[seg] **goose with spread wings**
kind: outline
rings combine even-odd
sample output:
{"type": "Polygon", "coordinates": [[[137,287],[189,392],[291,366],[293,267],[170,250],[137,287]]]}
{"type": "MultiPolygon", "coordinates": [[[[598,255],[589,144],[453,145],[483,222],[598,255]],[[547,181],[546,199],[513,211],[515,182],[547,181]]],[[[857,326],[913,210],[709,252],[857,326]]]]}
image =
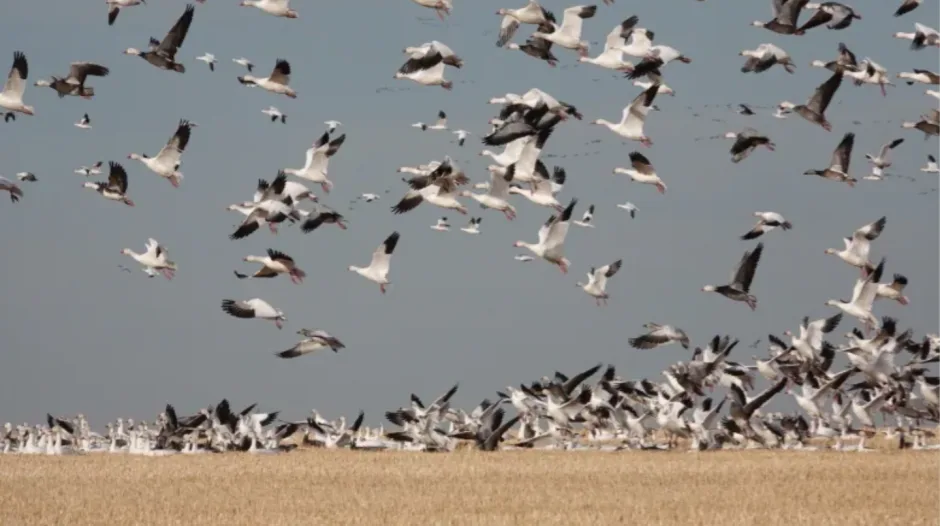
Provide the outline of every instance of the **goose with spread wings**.
{"type": "Polygon", "coordinates": [[[831,248],[825,249],[825,254],[830,255],[834,255],[850,265],[859,268],[863,276],[874,268],[869,261],[870,243],[878,238],[883,231],[886,225],[886,215],[877,220],[861,227],[854,231],[852,236],[844,238],[845,249],[841,250],[831,248]]]}
{"type": "Polygon", "coordinates": [[[748,127],[737,133],[730,133],[726,136],[736,139],[730,150],[733,163],[738,163],[746,158],[759,146],[763,146],[771,151],[775,151],[775,144],[766,136],[761,134],[756,130],[750,127],[748,127]]]}
{"type": "Polygon", "coordinates": [[[18,51],[14,53],[14,59],[6,81],[0,94],[0,108],[7,110],[4,116],[4,121],[8,122],[15,119],[15,113],[22,113],[26,115],[34,115],[34,106],[26,105],[23,101],[28,75],[28,63],[25,54],[18,51]]]}
{"type": "Polygon", "coordinates": [[[146,0],[105,0],[108,7],[108,25],[112,26],[115,22],[121,8],[130,7],[140,5],[146,5],[146,0]]]}
{"type": "Polygon", "coordinates": [[[554,30],[548,33],[537,31],[533,33],[531,37],[547,40],[559,46],[577,51],[582,56],[586,56],[589,44],[581,39],[582,28],[584,19],[592,18],[596,13],[597,5],[580,5],[566,8],[563,12],[563,18],[560,26],[551,22],[547,22],[552,25],[554,30]]]}
{"type": "Polygon", "coordinates": [[[254,318],[273,321],[279,330],[283,328],[283,322],[287,320],[285,314],[264,300],[257,298],[242,301],[229,299],[223,299],[221,303],[222,310],[233,317],[244,319],[250,319],[254,318]]]}
{"type": "Polygon", "coordinates": [[[343,134],[331,140],[329,132],[325,132],[305,153],[305,164],[301,169],[284,168],[283,172],[320,184],[325,193],[329,193],[334,183],[328,178],[329,159],[338,152],[345,141],[347,135],[343,134]]]}
{"type": "Polygon", "coordinates": [[[525,247],[535,255],[559,267],[562,273],[567,273],[570,263],[564,254],[564,243],[570,227],[570,221],[573,210],[578,200],[573,198],[569,204],[559,216],[552,215],[541,227],[538,234],[539,239],[537,243],[530,243],[523,241],[515,241],[514,247],[525,247]]]}
{"type": "Polygon", "coordinates": [[[299,342],[291,348],[282,352],[276,353],[277,357],[288,359],[302,356],[313,353],[319,350],[328,348],[335,353],[337,353],[346,346],[339,340],[323,330],[301,329],[298,333],[306,338],[299,342]]]}
{"type": "Polygon", "coordinates": [[[280,274],[288,274],[292,282],[296,284],[301,284],[306,273],[297,267],[293,258],[281,252],[271,249],[267,249],[267,256],[258,256],[250,255],[245,257],[242,261],[249,262],[260,263],[262,268],[250,275],[234,271],[236,277],[240,279],[255,278],[270,278],[275,277],[280,274]]]}
{"type": "Polygon", "coordinates": [[[289,62],[283,59],[277,59],[271,74],[267,77],[256,77],[252,75],[246,75],[238,76],[237,79],[242,85],[252,85],[260,87],[265,90],[277,94],[282,94],[292,98],[297,98],[296,92],[289,86],[291,71],[292,71],[289,62]]]}
{"type": "Polygon", "coordinates": [[[184,12],[161,42],[153,38],[150,39],[150,49],[144,52],[133,48],[125,49],[124,54],[138,56],[159,69],[175,71],[179,73],[185,73],[185,66],[175,61],[175,56],[185,39],[194,16],[194,8],[193,4],[188,4],[184,12]]]}
{"type": "Polygon", "coordinates": [[[181,162],[181,156],[188,144],[194,124],[184,119],[179,121],[176,131],[163,148],[153,158],[144,154],[130,153],[127,158],[140,161],[149,169],[158,175],[169,180],[174,187],[178,187],[183,176],[179,169],[181,162]]]}
{"type": "Polygon", "coordinates": [[[831,299],[827,301],[826,305],[840,309],[844,313],[856,318],[864,323],[867,331],[879,328],[879,322],[872,312],[872,307],[879,288],[879,284],[884,268],[885,261],[883,258],[877,267],[872,271],[857,280],[853,290],[852,298],[848,301],[831,299]]]}
{"type": "Polygon", "coordinates": [[[627,106],[623,109],[621,122],[616,123],[601,119],[594,120],[594,124],[605,126],[613,132],[625,139],[638,141],[646,147],[652,146],[652,140],[644,134],[644,124],[660,86],[658,81],[640,94],[627,106]]]}
{"type": "Polygon", "coordinates": [[[666,345],[673,342],[677,342],[681,344],[683,348],[688,349],[690,345],[690,340],[686,333],[681,329],[668,325],[662,325],[650,322],[644,325],[648,332],[637,337],[631,338],[628,341],[631,346],[637,349],[647,350],[666,345]]]}
{"type": "Polygon", "coordinates": [[[85,83],[87,76],[96,76],[103,77],[109,75],[109,68],[101,65],[89,62],[72,62],[68,75],[64,78],[59,78],[54,76],[49,80],[41,79],[35,82],[34,86],[41,87],[49,87],[56,91],[60,98],[70,95],[75,96],[80,96],[84,98],[89,99],[93,97],[95,93],[93,87],[86,87],[85,83]]]}
{"type": "Polygon", "coordinates": [[[4,177],[0,176],[0,192],[4,191],[9,193],[11,202],[16,203],[22,196],[23,198],[23,193],[19,186],[12,181],[4,177]]]}
{"type": "Polygon", "coordinates": [[[806,104],[797,105],[789,101],[784,101],[779,104],[780,110],[795,112],[805,119],[820,126],[827,131],[831,131],[832,128],[825,116],[825,112],[829,105],[835,93],[841,84],[843,79],[843,72],[840,68],[826,81],[815,89],[813,96],[808,100],[806,104]]]}
{"type": "Polygon", "coordinates": [[[108,163],[110,168],[108,180],[105,182],[97,182],[87,181],[83,183],[83,187],[95,190],[103,197],[109,200],[122,202],[128,206],[134,206],[134,202],[126,196],[128,185],[127,174],[123,166],[113,161],[108,163]]]}
{"type": "Polygon", "coordinates": [[[785,231],[792,228],[792,224],[779,213],[770,211],[764,212],[754,212],[754,216],[758,218],[757,224],[749,231],[740,237],[745,240],[755,239],[779,227],[785,231]]]}
{"type": "Polygon", "coordinates": [[[757,302],[757,298],[749,292],[763,249],[763,244],[759,243],[752,251],[745,252],[732,276],[732,280],[730,284],[717,286],[713,285],[707,285],[701,289],[705,292],[715,292],[724,296],[734,301],[745,302],[752,310],[756,310],[757,302]]]}
{"type": "Polygon", "coordinates": [[[418,58],[411,58],[398,69],[393,78],[398,79],[407,79],[425,86],[440,86],[446,90],[451,90],[453,86],[452,82],[444,79],[445,64],[443,55],[435,49],[431,49],[428,53],[418,58]]]}
{"type": "Polygon", "coordinates": [[[854,146],[854,142],[855,134],[851,132],[845,135],[833,152],[830,164],[827,168],[822,170],[814,169],[805,171],[803,175],[816,175],[829,180],[846,183],[850,187],[854,187],[857,180],[849,176],[849,168],[852,150],[854,146]]]}
{"type": "Polygon", "coordinates": [[[543,7],[535,0],[529,0],[524,7],[513,9],[501,8],[495,13],[502,17],[500,25],[499,37],[496,43],[497,47],[502,47],[510,41],[521,24],[543,25],[547,22],[556,22],[554,15],[543,7]]]}
{"type": "Polygon", "coordinates": [[[383,243],[376,248],[372,255],[371,261],[368,267],[349,266],[347,270],[354,272],[375,283],[379,284],[382,294],[386,294],[386,287],[391,283],[388,279],[388,275],[390,268],[390,260],[400,238],[400,234],[396,231],[387,237],[383,243]]]}
{"type": "Polygon", "coordinates": [[[453,209],[464,215],[468,213],[467,208],[456,198],[462,194],[458,190],[458,186],[466,184],[470,181],[462,172],[454,171],[449,159],[443,163],[431,174],[427,176],[418,176],[408,180],[410,189],[400,201],[392,207],[393,214],[401,214],[412,210],[425,201],[433,205],[446,209],[453,209]]]}
{"type": "Polygon", "coordinates": [[[588,283],[577,282],[577,285],[589,295],[595,298],[597,306],[606,305],[609,297],[606,291],[607,281],[619,271],[622,265],[622,259],[619,259],[612,263],[598,268],[592,267],[588,274],[588,283]]]}
{"type": "Polygon", "coordinates": [[[752,22],[752,26],[764,28],[779,34],[791,35],[792,34],[798,34],[798,21],[801,10],[805,7],[809,0],[772,0],[772,7],[774,18],[767,22],[759,21],[752,22]]]}

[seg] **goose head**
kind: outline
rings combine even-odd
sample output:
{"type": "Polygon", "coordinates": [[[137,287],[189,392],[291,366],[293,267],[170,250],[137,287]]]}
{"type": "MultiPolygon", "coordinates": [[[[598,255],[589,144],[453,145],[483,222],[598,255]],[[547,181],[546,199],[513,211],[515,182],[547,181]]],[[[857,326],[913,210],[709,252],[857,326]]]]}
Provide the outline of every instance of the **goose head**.
{"type": "Polygon", "coordinates": [[[127,55],[132,55],[141,56],[144,54],[139,50],[135,48],[131,47],[126,49],[123,53],[127,55]]]}
{"type": "Polygon", "coordinates": [[[701,290],[705,292],[715,292],[717,289],[718,288],[713,285],[705,285],[701,290]]]}

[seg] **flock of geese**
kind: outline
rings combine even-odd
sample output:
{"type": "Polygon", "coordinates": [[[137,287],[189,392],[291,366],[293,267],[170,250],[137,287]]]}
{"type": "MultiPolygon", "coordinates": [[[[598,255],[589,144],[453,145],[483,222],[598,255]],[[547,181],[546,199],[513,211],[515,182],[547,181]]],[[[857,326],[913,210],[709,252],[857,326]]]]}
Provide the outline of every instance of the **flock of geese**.
{"type": "MultiPolygon", "coordinates": [[[[486,451],[512,448],[597,449],[742,449],[751,448],[868,450],[865,441],[879,434],[898,439],[901,448],[929,449],[940,415],[940,382],[929,366],[940,361],[940,335],[901,330],[895,318],[874,314],[878,301],[909,305],[907,277],[897,272],[887,281],[886,259],[872,255],[872,244],[887,231],[883,216],[846,234],[843,247],[825,250],[858,274],[850,298],[827,301],[833,313],[820,319],[803,318],[797,330],[768,335],[768,355],[735,362],[738,339],[720,333],[698,347],[680,327],[651,322],[628,343],[636,350],[651,350],[677,344],[692,355],[667,367],[660,379],[622,379],[613,366],[598,365],[570,376],[561,372],[507,388],[468,411],[450,405],[457,385],[427,404],[413,393],[408,404],[384,413],[389,427],[365,427],[362,413],[351,423],[325,420],[315,411],[304,421],[282,420],[277,411],[255,412],[256,404],[234,413],[227,399],[183,417],[169,404],[153,423],[118,419],[103,434],[93,431],[85,415],[48,417],[43,425],[4,425],[0,446],[4,453],[51,454],[104,452],[155,455],[233,451],[277,453],[305,445],[329,448],[453,451],[464,442],[486,451]],[[799,410],[790,414],[761,411],[774,397],[789,398],[799,410]],[[832,343],[836,329],[854,322],[841,343],[832,343]],[[708,396],[718,386],[728,394],[708,396]]],[[[563,166],[548,166],[542,153],[557,127],[585,118],[575,106],[535,87],[524,94],[507,93],[488,100],[500,109],[481,139],[490,163],[486,180],[475,183],[450,155],[420,166],[399,168],[405,187],[390,211],[402,215],[422,206],[468,216],[471,200],[496,221],[513,221],[522,213],[545,215],[533,241],[515,241],[517,263],[542,261],[567,274],[572,265],[564,246],[571,227],[596,229],[594,204],[579,210],[579,199],[561,196],[571,180],[563,166]]],[[[659,95],[676,95],[663,81],[671,63],[690,64],[693,59],[663,43],[633,15],[617,22],[613,3],[564,7],[559,16],[533,0],[520,7],[501,9],[497,45],[556,66],[567,53],[577,53],[577,61],[620,73],[641,89],[615,120],[591,120],[624,141],[648,148],[655,143],[645,129],[659,95]],[[615,22],[599,55],[592,57],[584,34],[601,24],[601,17],[615,22]],[[533,29],[524,40],[516,38],[523,25],[533,29]]],[[[323,203],[333,187],[328,163],[343,147],[347,135],[335,135],[343,123],[333,120],[307,151],[302,168],[284,168],[271,180],[259,180],[250,199],[227,206],[243,218],[229,238],[235,241],[297,222],[305,234],[333,225],[346,231],[346,217],[323,203]]],[[[833,128],[825,113],[844,82],[884,87],[893,84],[887,70],[870,58],[860,60],[842,43],[834,60],[812,62],[829,73],[803,103],[779,102],[774,117],[796,117],[830,132],[833,128]]],[[[806,0],[771,0],[773,18],[751,25],[790,39],[823,30],[845,30],[862,18],[852,7],[836,2],[810,3],[806,0]],[[798,21],[805,10],[813,14],[804,22],[798,21]]],[[[777,211],[756,211],[756,224],[740,238],[761,241],[745,249],[726,283],[700,289],[756,310],[759,299],[752,290],[765,245],[795,226],[777,211]]],[[[433,41],[402,50],[406,58],[393,77],[427,87],[454,88],[445,76],[465,61],[445,43],[433,41]]],[[[147,50],[128,48],[123,53],[143,59],[149,66],[182,75],[187,69],[178,58],[197,9],[189,4],[161,41],[151,38],[147,50]]],[[[182,119],[156,156],[134,153],[127,156],[175,187],[183,185],[182,157],[198,124],[182,119]]],[[[26,92],[30,70],[26,54],[17,51],[0,97],[6,123],[14,126],[18,115],[39,118],[26,92]]],[[[116,160],[75,170],[86,178],[107,174],[107,179],[82,184],[105,199],[133,207],[126,168],[116,160]]],[[[298,261],[280,250],[268,249],[265,254],[245,256],[253,271],[233,271],[238,280],[284,276],[299,285],[307,276],[298,261]]],[[[391,261],[403,234],[392,230],[361,265],[347,268],[386,294],[391,284],[391,261]]],[[[89,78],[109,76],[109,67],[76,61],[65,76],[38,80],[33,86],[53,88],[60,97],[95,97],[89,78]]],[[[295,99],[290,62],[278,58],[267,76],[257,76],[251,60],[236,58],[247,73],[237,77],[239,84],[295,99]]],[[[219,308],[233,318],[265,320],[282,329],[287,314],[262,298],[223,298],[219,308]]],[[[795,62],[779,44],[765,43],[742,52],[744,74],[762,74],[776,66],[795,74],[795,62]]],[[[858,182],[850,169],[855,133],[842,134],[828,165],[804,173],[851,186],[858,182]]],[[[668,187],[651,154],[631,151],[629,167],[616,167],[613,172],[665,195],[668,187]]],[[[283,360],[324,351],[342,352],[347,345],[324,329],[300,329],[297,345],[274,354],[283,360]]],[[[173,278],[179,267],[159,241],[149,238],[142,253],[123,249],[150,277],[173,278]]],[[[592,266],[578,287],[600,307],[609,304],[608,286],[624,265],[621,259],[592,266]]],[[[760,148],[774,152],[772,138],[749,127],[723,136],[731,141],[731,162],[741,163],[760,148]]],[[[895,38],[909,40],[912,52],[940,47],[940,32],[916,22],[913,32],[896,32],[895,38]]],[[[880,180],[904,138],[895,138],[866,158],[873,170],[864,179],[880,180]]],[[[279,18],[298,19],[288,0],[244,0],[239,4],[279,18]]],[[[413,123],[420,132],[451,132],[461,148],[473,134],[450,126],[442,110],[433,123],[413,123]]],[[[0,177],[0,187],[15,202],[26,198],[22,184],[39,182],[35,174],[23,172],[13,181],[0,177]]],[[[937,108],[901,126],[932,137],[940,133],[937,108]]],[[[920,69],[896,75],[908,84],[940,85],[936,71],[920,69]]],[[[452,15],[452,0],[411,0],[444,20],[452,15]]],[[[144,0],[107,0],[109,26],[123,10],[144,4],[144,0]]],[[[273,106],[261,111],[273,122],[287,124],[287,114],[273,106]]],[[[462,233],[480,235],[483,217],[471,216],[462,233]]],[[[920,0],[904,0],[895,17],[917,10],[920,0]]],[[[447,233],[452,226],[445,215],[429,227],[447,233]]],[[[208,53],[195,58],[215,71],[216,57],[208,53]]],[[[938,173],[936,159],[931,155],[922,172],[938,173]]],[[[75,126],[86,131],[93,125],[87,112],[75,126]]],[[[617,205],[635,219],[638,208],[629,202],[617,205]]],[[[379,194],[362,194],[361,201],[380,202],[379,194]]],[[[755,114],[742,104],[741,115],[755,114]]]]}

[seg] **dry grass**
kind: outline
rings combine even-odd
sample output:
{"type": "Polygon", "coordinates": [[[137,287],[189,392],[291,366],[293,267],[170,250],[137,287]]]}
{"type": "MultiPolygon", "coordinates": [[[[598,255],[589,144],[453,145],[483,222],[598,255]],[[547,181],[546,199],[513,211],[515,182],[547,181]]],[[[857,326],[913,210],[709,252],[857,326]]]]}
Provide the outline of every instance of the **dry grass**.
{"type": "Polygon", "coordinates": [[[152,458],[105,455],[74,457],[0,457],[0,522],[5,526],[75,524],[210,524],[214,525],[343,524],[518,524],[757,525],[937,525],[940,514],[938,483],[940,456],[935,452],[878,452],[866,453],[753,451],[698,454],[682,452],[522,452],[430,454],[307,450],[279,456],[236,454],[152,458]]]}

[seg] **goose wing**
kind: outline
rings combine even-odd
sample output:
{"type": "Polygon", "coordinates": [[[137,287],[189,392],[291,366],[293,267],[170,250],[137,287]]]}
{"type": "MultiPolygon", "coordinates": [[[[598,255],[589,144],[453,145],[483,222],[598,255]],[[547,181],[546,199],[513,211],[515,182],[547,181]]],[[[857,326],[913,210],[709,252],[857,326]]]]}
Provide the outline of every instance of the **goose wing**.
{"type": "Polygon", "coordinates": [[[849,132],[842,139],[833,153],[829,168],[831,170],[839,172],[847,175],[849,168],[852,150],[854,146],[855,133],[849,132]]]}
{"type": "Polygon", "coordinates": [[[169,60],[175,60],[175,55],[185,38],[193,19],[194,13],[194,5],[188,4],[183,14],[169,31],[157,48],[157,52],[169,60]]]}
{"type": "Polygon", "coordinates": [[[121,164],[111,161],[109,164],[110,170],[108,180],[108,186],[116,189],[122,194],[126,193],[128,185],[127,174],[125,170],[121,164]]]}
{"type": "Polygon", "coordinates": [[[382,271],[387,272],[389,268],[390,259],[396,247],[400,237],[399,233],[396,231],[391,234],[386,239],[373,253],[370,267],[382,272],[382,271]]]}
{"type": "Polygon", "coordinates": [[[595,14],[597,9],[597,5],[588,5],[586,6],[574,6],[567,8],[563,11],[563,16],[562,23],[558,31],[576,39],[580,39],[582,29],[583,19],[592,18],[595,14]]]}
{"type": "Polygon", "coordinates": [[[253,318],[255,317],[255,309],[249,302],[232,300],[233,299],[223,299],[221,303],[221,307],[223,311],[234,317],[246,319],[253,318]]]}
{"type": "Polygon", "coordinates": [[[24,53],[18,51],[14,53],[14,60],[3,89],[3,93],[9,97],[16,99],[17,98],[21,100],[25,90],[25,81],[28,77],[28,63],[24,53]]]}
{"type": "Polygon", "coordinates": [[[516,19],[511,16],[505,15],[502,19],[500,26],[499,35],[496,45],[498,47],[502,47],[510,41],[521,24],[516,19]]]}
{"type": "Polygon", "coordinates": [[[270,259],[277,261],[283,264],[289,268],[294,267],[294,260],[289,256],[279,251],[271,249],[267,249],[267,254],[270,259]]]}
{"type": "Polygon", "coordinates": [[[629,156],[633,169],[644,175],[655,175],[655,170],[648,158],[636,151],[630,153],[629,156]]]}
{"type": "Polygon", "coordinates": [[[892,150],[896,147],[904,142],[904,138],[898,138],[882,146],[879,152],[879,158],[884,160],[888,154],[890,150],[892,150]]]}
{"type": "Polygon", "coordinates": [[[614,27],[612,31],[606,37],[604,50],[605,52],[611,49],[618,50],[626,44],[626,40],[628,39],[639,20],[637,16],[634,15],[626,19],[618,25],[614,27]]]}
{"type": "Polygon", "coordinates": [[[106,77],[109,73],[109,68],[94,63],[86,62],[74,62],[70,64],[69,79],[70,80],[74,79],[78,84],[83,84],[87,75],[106,77]]]}
{"type": "Polygon", "coordinates": [[[743,292],[748,292],[763,250],[763,244],[759,243],[753,251],[745,252],[741,259],[733,277],[732,286],[743,292]]]}
{"type": "Polygon", "coordinates": [[[268,79],[271,83],[272,82],[287,86],[289,83],[291,72],[291,66],[285,59],[277,59],[271,74],[268,79]]]}
{"type": "MultiPolygon", "coordinates": [[[[836,91],[841,84],[843,76],[842,72],[838,71],[816,89],[814,93],[807,103],[807,107],[819,115],[823,115],[831,101],[836,91]]],[[[789,0],[792,2],[798,0],[789,0]]]]}
{"type": "Polygon", "coordinates": [[[548,234],[545,240],[546,249],[549,250],[563,245],[570,226],[570,220],[574,207],[578,200],[574,197],[558,218],[553,223],[549,228],[548,234]]]}
{"type": "Polygon", "coordinates": [[[179,164],[181,155],[188,144],[191,134],[192,125],[189,120],[180,120],[177,128],[174,134],[156,156],[167,166],[173,167],[179,164]]]}
{"type": "Polygon", "coordinates": [[[612,263],[593,270],[592,279],[601,290],[605,290],[606,286],[607,280],[618,272],[622,265],[622,259],[619,259],[612,263]]]}
{"type": "Polygon", "coordinates": [[[412,74],[416,72],[430,69],[438,65],[443,61],[443,57],[440,52],[433,50],[418,58],[411,58],[399,68],[398,72],[404,75],[412,74]]]}
{"type": "Polygon", "coordinates": [[[886,226],[886,215],[877,220],[858,229],[853,234],[853,238],[863,238],[869,241],[872,241],[878,238],[886,226]]]}

